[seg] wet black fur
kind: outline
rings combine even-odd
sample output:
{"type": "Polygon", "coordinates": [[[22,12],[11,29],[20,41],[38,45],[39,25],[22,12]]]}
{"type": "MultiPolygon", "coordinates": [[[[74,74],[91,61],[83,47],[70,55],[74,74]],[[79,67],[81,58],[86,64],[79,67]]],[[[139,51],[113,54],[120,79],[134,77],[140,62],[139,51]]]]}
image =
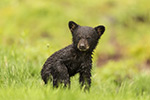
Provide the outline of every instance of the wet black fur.
{"type": "Polygon", "coordinates": [[[41,76],[46,85],[48,81],[51,78],[53,82],[53,87],[58,87],[59,83],[63,83],[65,87],[66,86],[68,85],[70,88],[70,77],[75,75],[75,74],[79,73],[79,82],[81,85],[82,88],[85,84],[85,89],[89,89],[91,85],[91,78],[92,60],[92,53],[96,46],[98,42],[98,41],[105,30],[105,27],[103,26],[98,26],[94,28],[85,26],[80,26],[75,23],[76,22],[70,21],[69,23],[69,27],[71,31],[73,38],[73,43],[70,45],[56,52],[48,58],[43,67],[41,71],[41,76]],[[80,51],[77,47],[78,44],[81,39],[83,39],[87,41],[89,46],[89,49],[85,51],[80,51]]]}

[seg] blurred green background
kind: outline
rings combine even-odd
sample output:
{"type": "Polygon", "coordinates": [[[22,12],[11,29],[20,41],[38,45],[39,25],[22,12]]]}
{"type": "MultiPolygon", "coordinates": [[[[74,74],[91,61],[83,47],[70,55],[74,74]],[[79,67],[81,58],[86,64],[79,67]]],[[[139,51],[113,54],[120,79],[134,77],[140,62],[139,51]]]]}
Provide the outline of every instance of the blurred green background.
{"type": "MultiPolygon", "coordinates": [[[[70,31],[68,27],[68,23],[70,20],[74,21],[80,25],[86,26],[90,26],[94,27],[98,25],[103,25],[107,28],[99,43],[94,53],[93,66],[93,83],[95,86],[99,86],[103,84],[98,80],[103,80],[105,85],[105,83],[109,79],[114,81],[118,84],[127,79],[131,80],[140,75],[144,75],[140,82],[144,80],[146,85],[142,85],[139,83],[136,87],[143,86],[147,86],[148,90],[147,93],[150,93],[150,88],[148,85],[150,81],[146,81],[150,74],[150,33],[149,29],[150,25],[150,0],[95,0],[91,1],[85,0],[1,0],[0,3],[0,88],[6,92],[0,92],[1,96],[0,97],[8,96],[6,86],[10,92],[10,87],[28,87],[37,86],[37,88],[40,83],[40,89],[42,81],[40,77],[40,71],[44,62],[51,54],[60,49],[72,43],[72,37],[70,31]]],[[[97,87],[93,88],[94,92],[97,87]]],[[[77,77],[73,80],[77,81],[77,77]]],[[[32,99],[36,99],[34,95],[32,99]]],[[[45,93],[49,92],[47,89],[45,93]]],[[[99,88],[103,91],[102,87],[99,88]]],[[[19,94],[18,90],[15,91],[19,94]]],[[[77,93],[80,94],[79,90],[77,93]]]]}

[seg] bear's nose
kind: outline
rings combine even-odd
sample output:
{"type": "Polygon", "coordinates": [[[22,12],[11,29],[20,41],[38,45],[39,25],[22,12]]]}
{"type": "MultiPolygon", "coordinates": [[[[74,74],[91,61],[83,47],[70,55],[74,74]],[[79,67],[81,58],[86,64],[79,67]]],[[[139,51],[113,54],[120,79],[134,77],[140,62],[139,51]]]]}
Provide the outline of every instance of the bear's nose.
{"type": "Polygon", "coordinates": [[[78,44],[77,47],[80,51],[85,51],[89,49],[89,46],[87,40],[83,39],[81,39],[78,44]]]}
{"type": "Polygon", "coordinates": [[[82,50],[86,49],[86,47],[84,43],[81,43],[79,46],[80,49],[82,50]]]}

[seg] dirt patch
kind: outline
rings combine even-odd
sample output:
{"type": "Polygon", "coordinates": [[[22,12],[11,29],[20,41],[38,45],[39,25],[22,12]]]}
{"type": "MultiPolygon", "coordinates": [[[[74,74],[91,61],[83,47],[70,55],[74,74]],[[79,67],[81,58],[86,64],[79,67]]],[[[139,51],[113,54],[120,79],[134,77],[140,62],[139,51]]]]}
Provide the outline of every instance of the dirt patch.
{"type": "Polygon", "coordinates": [[[150,69],[150,59],[147,59],[146,64],[150,69]]]}
{"type": "Polygon", "coordinates": [[[97,66],[100,67],[106,64],[111,60],[116,61],[118,61],[124,57],[120,54],[118,53],[117,53],[113,55],[103,54],[101,54],[98,58],[97,62],[97,66]]]}
{"type": "Polygon", "coordinates": [[[116,38],[116,33],[114,30],[111,34],[109,44],[110,42],[111,46],[112,44],[115,50],[115,53],[113,54],[105,54],[107,53],[103,54],[100,54],[97,61],[97,66],[100,67],[106,64],[111,60],[116,61],[118,61],[124,58],[123,57],[124,53],[123,55],[124,46],[119,43],[116,38]]]}
{"type": "Polygon", "coordinates": [[[150,59],[146,59],[143,63],[140,64],[139,70],[146,71],[150,71],[150,59]]]}

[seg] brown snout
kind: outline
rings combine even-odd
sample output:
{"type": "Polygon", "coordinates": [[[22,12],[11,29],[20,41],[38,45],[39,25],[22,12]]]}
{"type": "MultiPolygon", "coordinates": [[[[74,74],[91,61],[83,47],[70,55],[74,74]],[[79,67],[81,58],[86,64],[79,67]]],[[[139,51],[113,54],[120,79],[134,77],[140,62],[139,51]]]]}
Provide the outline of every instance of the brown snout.
{"type": "Polygon", "coordinates": [[[78,43],[77,48],[81,51],[85,51],[89,49],[89,46],[87,40],[83,39],[81,39],[78,43]]]}

